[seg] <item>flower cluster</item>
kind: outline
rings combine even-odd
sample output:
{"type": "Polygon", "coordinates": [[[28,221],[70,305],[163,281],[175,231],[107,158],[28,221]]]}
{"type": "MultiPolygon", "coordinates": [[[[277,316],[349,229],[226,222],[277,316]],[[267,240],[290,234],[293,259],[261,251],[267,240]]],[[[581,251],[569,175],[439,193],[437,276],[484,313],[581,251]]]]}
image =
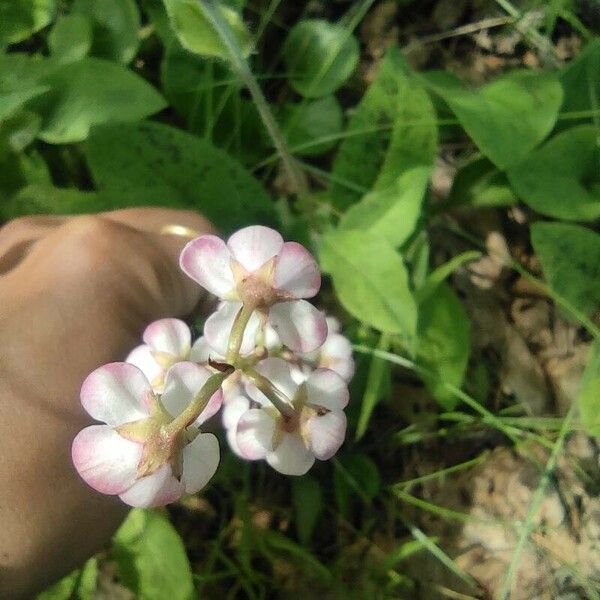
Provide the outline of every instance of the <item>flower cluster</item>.
{"type": "Polygon", "coordinates": [[[216,471],[219,461],[219,444],[214,434],[203,431],[203,424],[221,409],[221,418],[231,450],[245,460],[263,460],[282,474],[301,475],[308,471],[316,459],[327,460],[335,454],[345,439],[346,421],[344,410],[349,398],[347,385],[354,372],[351,343],[339,332],[339,322],[323,314],[305,299],[314,297],[320,289],[320,272],[312,255],[300,244],[284,241],[276,231],[257,225],[237,231],[226,241],[208,234],[191,241],[181,253],[180,266],[187,275],[221,300],[217,310],[206,320],[203,335],[193,343],[189,326],[173,317],[152,322],[143,333],[143,344],[134,349],[124,362],[101,366],[88,376],[81,389],[81,403],[90,416],[104,424],[87,427],[76,436],[72,446],[72,460],[81,477],[93,488],[105,494],[118,495],[128,505],[142,507],[164,505],[203,488],[216,471]]]}

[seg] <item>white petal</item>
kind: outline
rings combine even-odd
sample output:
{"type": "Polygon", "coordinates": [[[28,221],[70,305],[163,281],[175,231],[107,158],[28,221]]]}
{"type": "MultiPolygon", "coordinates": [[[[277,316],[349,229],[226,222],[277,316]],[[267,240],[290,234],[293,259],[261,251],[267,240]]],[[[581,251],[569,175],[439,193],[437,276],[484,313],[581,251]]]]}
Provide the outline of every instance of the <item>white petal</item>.
{"type": "Polygon", "coordinates": [[[339,333],[340,329],[340,325],[339,320],[335,317],[331,316],[327,316],[326,319],[329,334],[339,333]]]}
{"type": "Polygon", "coordinates": [[[111,495],[118,494],[126,490],[136,481],[137,469],[142,453],[142,445],[123,438],[114,430],[110,427],[105,425],[94,425],[81,430],[73,441],[71,450],[73,463],[80,476],[93,488],[100,492],[111,495]]]}
{"type": "Polygon", "coordinates": [[[86,411],[95,419],[113,426],[117,426],[127,422],[138,420],[148,416],[153,392],[150,384],[140,369],[131,364],[125,363],[110,363],[95,370],[87,377],[82,386],[81,393],[81,402],[86,411]]]}
{"type": "Polygon", "coordinates": [[[240,230],[233,234],[228,240],[227,244],[233,256],[247,271],[252,272],[257,270],[265,263],[276,255],[281,249],[283,245],[283,240],[280,234],[276,231],[270,228],[262,226],[251,226],[240,230]]]}
{"type": "Polygon", "coordinates": [[[329,410],[341,410],[348,404],[349,398],[349,394],[347,385],[340,375],[329,369],[317,369],[308,377],[305,383],[306,389],[307,403],[316,406],[324,407],[329,410]]]}
{"type": "Polygon", "coordinates": [[[184,248],[180,256],[180,265],[182,270],[191,278],[217,297],[226,298],[235,293],[235,283],[231,267],[231,253],[224,241],[213,235],[204,235],[188,243],[184,248]]]}
{"type": "Polygon", "coordinates": [[[191,333],[189,328],[182,320],[171,318],[166,318],[152,322],[145,330],[143,336],[144,342],[154,350],[172,355],[181,359],[187,359],[190,351],[191,341],[191,333]]]}
{"type": "Polygon", "coordinates": [[[245,456],[241,452],[237,443],[237,426],[226,430],[226,438],[229,446],[233,453],[240,458],[245,459],[245,456]]]}
{"type": "MultiPolygon", "coordinates": [[[[222,356],[226,355],[228,346],[229,338],[234,321],[242,305],[241,302],[225,302],[220,308],[207,319],[204,328],[204,335],[206,340],[216,353],[222,356]]],[[[260,319],[256,311],[250,318],[245,330],[242,344],[240,350],[241,354],[247,354],[254,350],[257,332],[260,325],[260,319]]]]}
{"type": "Polygon", "coordinates": [[[270,380],[273,385],[287,397],[292,402],[298,389],[298,385],[292,377],[290,366],[285,360],[273,356],[262,361],[256,366],[256,370],[270,380]]]}
{"type": "Polygon", "coordinates": [[[307,448],[298,434],[289,434],[285,433],[276,449],[268,453],[266,460],[274,469],[283,474],[288,475],[302,475],[306,473],[314,463],[315,459],[311,451],[307,448]]]}
{"type": "MultiPolygon", "coordinates": [[[[180,414],[194,399],[199,393],[206,382],[213,374],[206,368],[190,362],[181,362],[172,366],[167,373],[165,380],[164,394],[160,397],[164,407],[174,416],[180,414]]],[[[207,406],[199,418],[205,417],[205,413],[209,414],[208,418],[219,409],[223,397],[219,391],[212,396],[207,406]]]]}
{"type": "Polygon", "coordinates": [[[162,506],[177,501],[183,494],[185,489],[182,483],[174,476],[170,465],[165,464],[152,474],[141,478],[126,491],[120,494],[120,499],[131,507],[146,508],[162,506]]]}
{"type": "Polygon", "coordinates": [[[132,364],[140,369],[150,383],[154,391],[158,393],[162,393],[164,382],[164,378],[165,372],[161,365],[158,364],[153,355],[151,348],[145,344],[137,347],[126,357],[126,362],[132,364]]]}
{"type": "Polygon", "coordinates": [[[316,415],[310,418],[307,424],[309,444],[311,450],[318,459],[323,460],[328,460],[336,453],[344,441],[346,432],[346,415],[341,411],[334,410],[322,416],[316,415]]]}
{"type": "Polygon", "coordinates": [[[183,470],[182,481],[185,486],[186,493],[191,494],[196,493],[205,486],[215,473],[219,464],[220,456],[218,441],[214,434],[206,433],[197,436],[191,443],[184,447],[183,452],[183,470]]]}
{"type": "Polygon", "coordinates": [[[239,421],[242,415],[250,409],[250,400],[244,396],[240,395],[229,399],[223,403],[222,420],[223,427],[228,430],[231,429],[236,430],[239,421]]]}
{"type": "Polygon", "coordinates": [[[283,245],[277,257],[274,274],[275,287],[290,292],[295,298],[310,298],[317,294],[321,285],[321,277],[319,268],[313,256],[301,245],[295,242],[288,242],[283,245]]]}
{"type": "Polygon", "coordinates": [[[336,372],[347,382],[351,380],[354,374],[355,367],[353,357],[352,345],[348,339],[340,334],[330,332],[324,344],[321,348],[318,366],[324,368],[328,368],[336,372]]]}
{"type": "Polygon", "coordinates": [[[215,351],[208,343],[205,337],[203,336],[195,341],[191,348],[189,357],[190,361],[200,363],[208,363],[209,357],[218,360],[222,360],[224,357],[215,351]]]}
{"type": "Polygon", "coordinates": [[[270,307],[268,320],[277,332],[283,344],[294,351],[305,353],[314,351],[323,344],[327,336],[327,327],[324,315],[311,304],[304,300],[278,303],[270,307]]]}
{"type": "Polygon", "coordinates": [[[276,422],[268,412],[262,409],[250,409],[241,416],[237,426],[237,435],[236,439],[238,449],[243,457],[250,460],[263,459],[272,448],[274,433],[275,435],[276,422]]]}

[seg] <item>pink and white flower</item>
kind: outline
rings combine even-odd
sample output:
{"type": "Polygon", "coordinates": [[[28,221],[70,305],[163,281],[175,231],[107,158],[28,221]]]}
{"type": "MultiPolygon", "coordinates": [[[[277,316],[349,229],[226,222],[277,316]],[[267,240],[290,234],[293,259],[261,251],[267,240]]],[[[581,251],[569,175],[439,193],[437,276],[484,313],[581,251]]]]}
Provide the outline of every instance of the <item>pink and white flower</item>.
{"type": "Polygon", "coordinates": [[[204,353],[204,347],[197,342],[192,345],[190,329],[187,324],[177,318],[165,318],[153,322],[147,326],[143,334],[144,344],[138,346],[126,357],[126,362],[137,366],[144,374],[151,384],[156,393],[163,393],[165,376],[169,368],[179,362],[186,361],[201,362],[201,357],[204,353]]]}
{"type": "Polygon", "coordinates": [[[219,448],[217,438],[211,433],[200,433],[195,429],[217,412],[222,404],[222,394],[220,390],[214,394],[191,428],[166,435],[164,427],[175,417],[182,412],[200,391],[212,373],[206,369],[190,362],[180,362],[171,367],[166,374],[163,396],[156,396],[148,380],[140,369],[129,363],[112,363],[96,369],[84,381],[81,392],[81,402],[87,413],[102,424],[86,427],[75,438],[72,445],[72,460],[79,474],[92,488],[104,494],[117,495],[127,504],[137,507],[159,506],[175,501],[185,493],[192,494],[203,488],[215,473],[219,462],[219,448]]]}
{"type": "Polygon", "coordinates": [[[315,459],[326,460],[332,457],[343,443],[346,430],[346,417],[343,411],[348,402],[349,396],[346,384],[338,374],[328,369],[319,369],[311,373],[303,383],[298,384],[292,378],[288,364],[280,358],[268,358],[257,365],[257,371],[267,378],[289,401],[286,406],[290,410],[284,416],[255,385],[247,385],[247,393],[260,407],[247,409],[238,420],[236,432],[236,446],[242,456],[250,460],[265,459],[275,470],[288,475],[301,475],[307,472],[313,464],[315,459]]]}
{"type": "Polygon", "coordinates": [[[277,332],[283,344],[295,351],[309,352],[318,348],[326,339],[327,325],[322,313],[304,299],[314,297],[319,290],[321,282],[319,269],[312,255],[300,244],[293,242],[284,242],[280,234],[274,230],[263,226],[252,226],[240,230],[232,235],[226,243],[215,235],[204,235],[188,243],[181,254],[180,265],[183,271],[203,287],[224,301],[218,311],[207,320],[204,333],[210,345],[223,354],[235,317],[243,304],[255,310],[258,314],[253,322],[248,323],[241,350],[244,354],[253,348],[257,329],[266,322],[270,323],[277,332]]]}
{"type": "Polygon", "coordinates": [[[326,368],[337,372],[348,384],[354,375],[355,367],[353,356],[352,345],[348,339],[340,333],[340,326],[339,322],[335,317],[326,317],[328,329],[328,335],[323,345],[316,351],[302,356],[303,359],[316,368],[326,368]]]}

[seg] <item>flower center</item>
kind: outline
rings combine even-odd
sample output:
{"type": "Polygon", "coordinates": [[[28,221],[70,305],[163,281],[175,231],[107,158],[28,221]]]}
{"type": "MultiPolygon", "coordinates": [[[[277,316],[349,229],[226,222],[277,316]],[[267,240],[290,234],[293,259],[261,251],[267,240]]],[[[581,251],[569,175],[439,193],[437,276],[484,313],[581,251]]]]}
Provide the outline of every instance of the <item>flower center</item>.
{"type": "Polygon", "coordinates": [[[238,285],[238,291],[243,302],[248,306],[263,310],[267,309],[274,304],[279,301],[279,293],[272,285],[268,283],[262,278],[251,274],[244,278],[238,285]]]}

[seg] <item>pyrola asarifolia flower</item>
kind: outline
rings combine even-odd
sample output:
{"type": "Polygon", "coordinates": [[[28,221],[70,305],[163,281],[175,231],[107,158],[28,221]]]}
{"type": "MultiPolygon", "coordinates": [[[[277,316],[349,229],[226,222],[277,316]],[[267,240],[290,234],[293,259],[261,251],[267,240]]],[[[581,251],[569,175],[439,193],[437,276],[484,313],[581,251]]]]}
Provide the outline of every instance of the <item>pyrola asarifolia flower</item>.
{"type": "MultiPolygon", "coordinates": [[[[283,344],[295,351],[308,352],[315,350],[324,342],[328,330],[323,314],[303,298],[315,297],[320,287],[320,272],[312,255],[300,244],[293,242],[284,242],[280,234],[274,230],[263,226],[252,226],[240,230],[232,235],[226,243],[214,235],[204,235],[188,243],[181,254],[180,265],[184,272],[206,289],[224,301],[218,311],[209,318],[205,325],[204,334],[211,346],[223,353],[235,318],[243,304],[259,313],[263,320],[267,320],[277,332],[283,344]]],[[[253,314],[254,321],[248,323],[241,349],[242,353],[250,351],[254,342],[253,338],[261,320],[253,314]]]]}
{"type": "Polygon", "coordinates": [[[290,475],[301,475],[307,472],[313,464],[315,459],[327,460],[335,454],[343,442],[346,430],[346,417],[343,411],[348,402],[349,396],[345,382],[338,374],[328,369],[319,369],[311,373],[305,381],[299,385],[293,381],[287,363],[280,358],[269,358],[257,365],[257,371],[264,376],[289,399],[287,414],[282,414],[254,384],[247,386],[248,395],[261,407],[248,409],[238,420],[236,438],[237,448],[242,456],[251,460],[264,459],[279,472],[290,475]]]}
{"type": "MultiPolygon", "coordinates": [[[[211,374],[207,369],[189,362],[179,362],[167,371],[162,397],[156,396],[148,380],[138,368],[128,363],[112,363],[96,369],[86,378],[81,391],[81,401],[84,408],[93,418],[105,424],[86,427],[74,439],[72,447],[72,460],[79,474],[91,487],[104,494],[117,495],[127,504],[138,507],[160,506],[175,501],[185,493],[195,493],[205,486],[216,471],[219,461],[219,447],[216,437],[209,433],[199,433],[195,427],[166,434],[164,427],[188,405],[199,392],[211,374]]],[[[192,426],[199,426],[219,410],[222,400],[220,389],[213,396],[192,426]]]]}
{"type": "Polygon", "coordinates": [[[302,358],[310,365],[316,368],[325,368],[333,370],[341,376],[344,381],[349,382],[353,377],[355,368],[352,350],[352,346],[349,340],[339,332],[340,328],[338,320],[333,317],[327,317],[328,333],[327,337],[323,345],[316,351],[312,353],[303,355],[302,358]]]}
{"type": "Polygon", "coordinates": [[[143,334],[144,344],[136,347],[126,358],[126,362],[137,366],[144,374],[151,384],[155,392],[162,393],[164,386],[164,381],[166,373],[170,367],[179,362],[190,360],[194,362],[201,362],[201,358],[195,356],[202,356],[203,348],[197,348],[197,341],[192,347],[190,328],[182,321],[175,318],[166,318],[155,321],[148,325],[143,334]]]}

